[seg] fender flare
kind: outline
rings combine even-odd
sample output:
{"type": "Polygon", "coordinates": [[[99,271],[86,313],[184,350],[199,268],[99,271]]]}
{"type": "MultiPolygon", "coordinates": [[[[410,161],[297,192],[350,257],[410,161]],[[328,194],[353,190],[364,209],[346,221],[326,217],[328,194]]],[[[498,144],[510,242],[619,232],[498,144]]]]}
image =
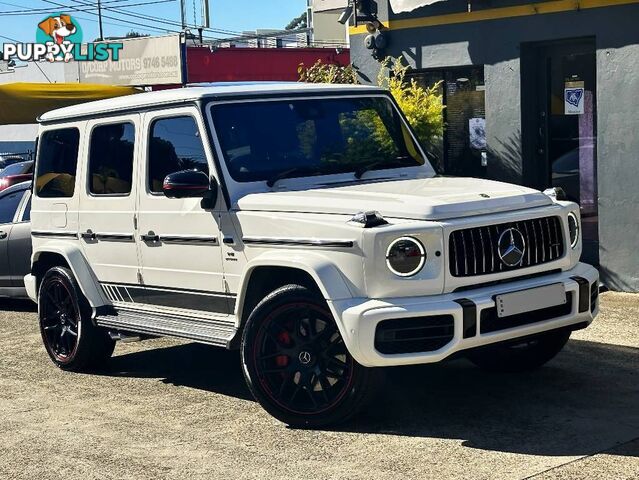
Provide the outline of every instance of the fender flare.
{"type": "Polygon", "coordinates": [[[97,308],[111,303],[105,298],[94,273],[83,254],[78,247],[62,243],[51,242],[34,249],[32,256],[32,267],[37,262],[40,256],[45,253],[51,253],[60,255],[64,258],[76,279],[81,290],[92,308],[97,308]]]}
{"type": "Polygon", "coordinates": [[[252,273],[258,267],[282,267],[300,270],[309,274],[316,284],[332,310],[332,301],[350,299],[354,296],[338,267],[327,257],[319,253],[313,252],[301,252],[297,250],[281,250],[266,252],[248,262],[239,284],[236,306],[236,326],[239,327],[243,313],[243,305],[252,273]]]}

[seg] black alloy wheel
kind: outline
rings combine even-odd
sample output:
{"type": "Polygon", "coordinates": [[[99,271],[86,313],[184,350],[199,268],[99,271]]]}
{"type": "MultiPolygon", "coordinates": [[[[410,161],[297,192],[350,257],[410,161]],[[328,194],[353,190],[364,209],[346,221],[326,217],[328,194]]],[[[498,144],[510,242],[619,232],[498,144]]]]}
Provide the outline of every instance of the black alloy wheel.
{"type": "Polygon", "coordinates": [[[47,352],[54,363],[62,369],[73,371],[88,371],[103,366],[113,352],[116,342],[110,338],[107,331],[94,325],[91,318],[91,310],[72,273],[67,267],[54,267],[47,271],[40,283],[38,298],[38,310],[41,335],[47,352]]]}
{"type": "Polygon", "coordinates": [[[260,374],[260,380],[266,393],[271,396],[271,400],[287,410],[297,413],[320,413],[331,407],[344,396],[351,384],[353,376],[353,359],[349,356],[343,341],[333,321],[327,316],[327,312],[315,305],[306,303],[289,303],[272,312],[261,326],[254,346],[255,350],[254,356],[255,368],[260,374]]]}
{"type": "Polygon", "coordinates": [[[288,424],[296,426],[321,426],[344,421],[359,410],[372,389],[369,385],[375,370],[363,367],[356,362],[349,353],[330,311],[323,300],[302,286],[290,285],[277,290],[265,298],[255,309],[250,316],[243,335],[242,356],[247,381],[255,397],[269,413],[288,424]]]}
{"type": "Polygon", "coordinates": [[[40,313],[40,320],[43,337],[47,350],[54,360],[62,364],[68,363],[74,358],[78,344],[78,337],[81,327],[79,305],[73,300],[73,296],[62,276],[50,276],[41,288],[40,313]]]}

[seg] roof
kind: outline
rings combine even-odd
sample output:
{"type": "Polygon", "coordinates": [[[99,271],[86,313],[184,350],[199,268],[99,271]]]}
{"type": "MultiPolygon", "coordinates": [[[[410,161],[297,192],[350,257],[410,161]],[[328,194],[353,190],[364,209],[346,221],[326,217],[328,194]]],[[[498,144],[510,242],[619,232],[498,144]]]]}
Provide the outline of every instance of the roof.
{"type": "Polygon", "coordinates": [[[210,84],[143,93],[121,97],[79,104],[74,106],[53,110],[43,114],[38,120],[42,122],[52,122],[72,118],[91,116],[98,114],[112,113],[120,111],[179,103],[188,103],[209,97],[221,98],[226,97],[271,95],[276,94],[344,92],[346,91],[359,92],[375,90],[381,92],[385,91],[379,88],[359,85],[348,85],[314,84],[295,82],[262,82],[246,83],[236,82],[210,84]]]}

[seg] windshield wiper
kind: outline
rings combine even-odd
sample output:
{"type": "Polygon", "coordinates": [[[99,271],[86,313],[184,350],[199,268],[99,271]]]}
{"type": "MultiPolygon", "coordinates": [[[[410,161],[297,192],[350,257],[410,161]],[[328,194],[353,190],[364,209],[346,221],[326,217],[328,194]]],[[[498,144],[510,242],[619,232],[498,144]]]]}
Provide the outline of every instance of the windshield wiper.
{"type": "Polygon", "coordinates": [[[280,180],[288,178],[298,176],[295,174],[302,173],[307,173],[315,171],[307,167],[295,167],[279,172],[267,180],[266,185],[271,188],[280,180]]]}
{"type": "MultiPolygon", "coordinates": [[[[387,160],[379,160],[381,161],[372,162],[361,166],[356,169],[354,173],[355,178],[360,179],[367,172],[378,168],[379,167],[384,166],[387,168],[400,168],[407,165],[391,163],[387,160]]],[[[398,156],[393,160],[401,162],[411,158],[412,157],[406,156],[398,156]]]]}

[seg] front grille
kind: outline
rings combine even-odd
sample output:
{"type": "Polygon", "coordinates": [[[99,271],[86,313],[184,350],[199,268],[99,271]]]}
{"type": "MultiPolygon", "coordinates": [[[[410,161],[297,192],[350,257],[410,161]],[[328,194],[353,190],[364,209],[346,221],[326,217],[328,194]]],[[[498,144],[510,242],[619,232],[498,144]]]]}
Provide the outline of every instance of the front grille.
{"type": "Polygon", "coordinates": [[[465,229],[453,231],[449,238],[449,266],[451,274],[455,277],[465,277],[491,274],[534,266],[554,261],[562,257],[564,253],[564,245],[561,218],[554,216],[465,229]],[[516,266],[509,266],[500,259],[498,248],[498,241],[502,233],[512,227],[520,231],[525,242],[525,247],[521,261],[516,266]]]}
{"type": "Polygon", "coordinates": [[[497,313],[497,309],[493,307],[482,310],[480,316],[480,332],[483,334],[513,328],[557,318],[568,315],[572,312],[572,304],[573,292],[566,292],[566,296],[567,300],[566,304],[555,306],[505,317],[498,317],[497,313]]]}
{"type": "Polygon", "coordinates": [[[376,330],[375,339],[375,349],[384,354],[393,354],[426,352],[438,350],[450,342],[454,336],[454,317],[450,315],[437,315],[433,316],[419,317],[385,320],[379,323],[376,330]]]}

